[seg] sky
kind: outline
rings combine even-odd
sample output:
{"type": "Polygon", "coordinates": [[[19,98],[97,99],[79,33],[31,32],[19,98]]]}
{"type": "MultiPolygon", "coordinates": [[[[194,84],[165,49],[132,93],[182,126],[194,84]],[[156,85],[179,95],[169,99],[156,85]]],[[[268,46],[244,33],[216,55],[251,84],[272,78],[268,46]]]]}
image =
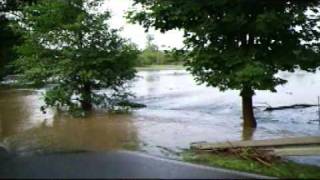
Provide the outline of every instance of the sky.
{"type": "MultiPolygon", "coordinates": [[[[149,34],[153,35],[155,39],[154,42],[161,50],[176,48],[183,48],[183,32],[176,30],[169,31],[165,33],[162,33],[151,28],[148,33],[145,30],[141,25],[137,24],[132,24],[128,23],[124,16],[126,15],[126,11],[130,10],[133,6],[133,0],[104,0],[105,2],[102,7],[102,10],[110,10],[112,17],[109,25],[113,28],[117,29],[122,28],[121,35],[123,37],[129,39],[134,43],[137,44],[140,49],[143,49],[146,45],[146,35],[149,34]]],[[[312,15],[311,11],[307,11],[307,14],[312,15]]]]}
{"type": "Polygon", "coordinates": [[[176,30],[169,31],[165,33],[162,33],[151,28],[148,33],[146,33],[144,28],[137,24],[132,24],[128,23],[124,16],[128,10],[132,7],[132,0],[106,0],[102,8],[104,10],[110,10],[112,17],[110,21],[110,26],[113,28],[123,28],[120,34],[123,37],[129,39],[133,42],[138,45],[139,48],[143,49],[146,44],[146,35],[150,34],[154,36],[154,43],[162,50],[174,48],[179,48],[183,47],[183,32],[176,30]]]}

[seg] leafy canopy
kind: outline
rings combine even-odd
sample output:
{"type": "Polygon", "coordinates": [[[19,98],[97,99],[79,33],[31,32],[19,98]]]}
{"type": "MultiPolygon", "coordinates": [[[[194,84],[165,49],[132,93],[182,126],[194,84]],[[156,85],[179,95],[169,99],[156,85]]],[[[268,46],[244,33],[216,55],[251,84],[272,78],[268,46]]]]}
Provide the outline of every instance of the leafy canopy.
{"type": "Polygon", "coordinates": [[[24,80],[40,86],[50,83],[54,86],[48,89],[45,95],[45,101],[48,106],[65,107],[72,112],[83,112],[80,110],[90,110],[93,105],[99,105],[112,106],[112,101],[113,97],[121,97],[125,94],[123,88],[127,81],[133,79],[135,74],[134,65],[134,61],[137,55],[137,50],[125,40],[119,37],[117,30],[108,28],[107,20],[111,17],[108,12],[100,13],[96,13],[101,1],[77,0],[66,0],[62,1],[58,0],[42,0],[37,3],[27,7],[22,11],[23,17],[19,19],[17,29],[23,33],[24,43],[16,49],[21,57],[16,61],[16,65],[24,76],[24,80]],[[108,94],[96,90],[108,90],[108,94]]]}
{"type": "Polygon", "coordinates": [[[231,89],[238,89],[243,90],[243,94],[252,95],[254,89],[275,91],[275,86],[286,82],[285,80],[274,76],[279,70],[286,70],[293,71],[298,67],[308,70],[314,70],[319,64],[319,59],[316,55],[316,48],[318,45],[315,40],[319,39],[319,33],[315,28],[320,17],[318,9],[320,1],[316,0],[301,1],[297,0],[260,0],[256,1],[252,0],[187,0],[134,0],[135,4],[140,6],[139,10],[129,12],[128,16],[131,21],[140,23],[146,28],[154,27],[164,32],[173,29],[180,29],[184,31],[185,43],[185,49],[189,51],[189,59],[187,63],[188,68],[199,82],[218,87],[222,90],[231,89]]]}
{"type": "Polygon", "coordinates": [[[9,68],[9,66],[6,66],[16,58],[16,54],[13,49],[14,46],[20,43],[21,40],[19,34],[15,33],[13,29],[9,26],[13,18],[13,14],[16,14],[19,10],[19,6],[22,6],[29,3],[33,3],[36,1],[34,0],[26,0],[22,1],[16,0],[1,0],[0,3],[0,78],[5,76],[12,72],[12,68],[9,68]]]}

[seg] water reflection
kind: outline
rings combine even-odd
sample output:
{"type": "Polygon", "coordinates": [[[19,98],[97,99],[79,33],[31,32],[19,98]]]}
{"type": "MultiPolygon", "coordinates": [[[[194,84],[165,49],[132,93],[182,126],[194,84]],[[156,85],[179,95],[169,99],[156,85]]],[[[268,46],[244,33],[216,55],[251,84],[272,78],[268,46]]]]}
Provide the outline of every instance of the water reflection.
{"type": "Polygon", "coordinates": [[[242,139],[243,140],[252,140],[253,138],[254,132],[257,130],[254,128],[250,128],[243,126],[242,139]]]}
{"type": "Polygon", "coordinates": [[[19,153],[23,153],[67,151],[77,151],[81,150],[90,151],[101,151],[113,149],[134,148],[134,149],[138,148],[138,142],[136,129],[134,125],[127,115],[107,115],[97,112],[92,115],[84,119],[76,119],[66,115],[55,115],[52,125],[48,125],[46,121],[43,121],[38,127],[27,130],[9,138],[7,142],[10,146],[10,148],[19,153]]]}
{"type": "Polygon", "coordinates": [[[40,107],[38,102],[40,97],[36,96],[37,92],[25,90],[0,90],[0,120],[1,128],[0,139],[6,138],[18,133],[24,130],[38,125],[46,117],[41,113],[39,109],[40,107]]]}
{"type": "Polygon", "coordinates": [[[18,153],[29,153],[53,151],[65,151],[84,150],[95,151],[124,148],[138,148],[137,132],[130,115],[108,115],[102,112],[95,112],[84,119],[76,119],[64,114],[58,113],[54,113],[50,110],[46,115],[40,111],[40,107],[43,103],[40,98],[41,92],[22,90],[0,90],[0,139],[9,145],[10,149],[18,153]]]}

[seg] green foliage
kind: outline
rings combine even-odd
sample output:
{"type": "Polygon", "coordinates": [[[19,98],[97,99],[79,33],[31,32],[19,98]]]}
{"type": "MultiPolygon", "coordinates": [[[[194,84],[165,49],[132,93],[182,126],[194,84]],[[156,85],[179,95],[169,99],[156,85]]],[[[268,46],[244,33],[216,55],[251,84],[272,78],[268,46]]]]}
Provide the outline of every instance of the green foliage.
{"type": "Polygon", "coordinates": [[[12,22],[14,17],[19,13],[20,7],[23,7],[24,5],[31,4],[36,2],[36,0],[25,0],[21,1],[17,0],[4,0],[0,1],[0,78],[1,78],[9,74],[13,73],[14,69],[10,64],[13,61],[17,58],[17,55],[14,50],[14,46],[15,46],[21,43],[21,38],[20,34],[16,32],[10,27],[10,23],[12,22]]]}
{"type": "Polygon", "coordinates": [[[196,1],[174,0],[134,0],[135,3],[143,6],[143,10],[130,12],[128,16],[134,22],[138,22],[147,28],[154,27],[161,30],[162,32],[178,28],[184,31],[185,42],[187,50],[191,50],[189,54],[188,68],[199,82],[218,87],[222,90],[231,89],[254,89],[275,91],[275,86],[285,83],[285,80],[274,76],[279,70],[293,71],[298,67],[308,70],[314,70],[319,64],[319,57],[316,57],[314,49],[318,44],[310,42],[319,38],[319,32],[314,29],[319,21],[319,14],[313,15],[313,17],[306,15],[307,10],[316,12],[319,4],[318,0],[300,1],[293,0],[285,1],[277,1],[261,0],[257,1],[247,0],[224,0],[214,1],[210,0],[196,1]]]}
{"type": "Polygon", "coordinates": [[[153,51],[149,49],[144,49],[139,55],[137,61],[137,66],[141,66],[160,65],[178,65],[183,64],[184,57],[175,53],[171,51],[161,51],[159,50],[153,51]]]}
{"type": "Polygon", "coordinates": [[[15,44],[19,42],[19,36],[16,35],[9,26],[10,21],[3,16],[0,15],[0,77],[2,77],[8,73],[8,69],[5,68],[5,66],[15,58],[15,55],[12,48],[15,44]]]}
{"type": "Polygon", "coordinates": [[[14,45],[18,43],[19,41],[19,36],[16,34],[14,32],[9,25],[10,24],[10,20],[8,16],[9,11],[13,11],[17,8],[17,4],[12,2],[14,2],[15,1],[10,1],[4,0],[6,1],[0,1],[0,76],[1,78],[7,74],[8,70],[5,66],[16,57],[12,49],[14,45]]]}
{"type": "Polygon", "coordinates": [[[138,66],[147,66],[157,64],[164,64],[165,59],[164,54],[163,52],[159,51],[154,51],[147,49],[143,51],[142,51],[138,58],[137,65],[138,66]]]}
{"type": "Polygon", "coordinates": [[[152,35],[147,35],[147,45],[145,49],[140,53],[137,60],[136,65],[142,67],[140,66],[160,65],[175,65],[182,64],[183,62],[183,58],[184,58],[180,53],[180,55],[173,50],[171,51],[163,51],[159,50],[158,46],[153,43],[154,38],[153,37],[152,35]]]}
{"type": "Polygon", "coordinates": [[[185,61],[186,58],[183,52],[181,54],[181,52],[176,50],[175,48],[174,50],[166,51],[165,52],[166,61],[165,61],[167,64],[182,65],[185,61]]]}
{"type": "Polygon", "coordinates": [[[239,90],[243,103],[243,126],[255,128],[257,123],[254,118],[252,100],[255,90],[269,90],[274,92],[277,85],[284,84],[287,80],[274,76],[280,70],[293,71],[299,67],[313,72],[319,65],[319,41],[320,34],[317,27],[320,19],[320,15],[317,11],[320,4],[318,0],[299,1],[295,0],[280,0],[276,1],[264,0],[203,0],[199,1],[193,0],[133,0],[143,8],[129,12],[128,17],[131,21],[141,23],[146,29],[153,27],[163,32],[175,29],[180,29],[184,31],[185,42],[185,49],[188,53],[187,68],[195,77],[197,82],[216,87],[223,91],[228,89],[239,90]],[[306,10],[313,12],[308,16],[306,10]]]}
{"type": "Polygon", "coordinates": [[[289,178],[316,179],[320,178],[320,168],[318,167],[307,165],[298,164],[290,161],[287,162],[283,161],[274,161],[270,167],[253,160],[243,159],[239,157],[233,155],[229,155],[208,153],[195,153],[190,151],[183,153],[183,159],[189,162],[202,164],[215,167],[219,167],[231,169],[248,172],[261,174],[264,175],[282,178],[289,178]]]}
{"type": "Polygon", "coordinates": [[[127,81],[133,79],[135,74],[134,63],[138,53],[136,48],[118,35],[118,31],[114,29],[110,29],[106,22],[110,17],[109,12],[95,13],[100,1],[78,0],[55,1],[49,0],[43,0],[38,3],[25,7],[22,12],[23,17],[18,20],[16,27],[19,32],[23,33],[24,43],[16,49],[21,57],[14,63],[18,68],[19,72],[23,74],[24,80],[40,86],[50,83],[54,85],[45,93],[45,101],[47,106],[52,106],[60,108],[67,108],[68,111],[73,112],[77,115],[91,109],[93,105],[107,107],[111,107],[114,103],[110,100],[126,98],[128,94],[124,92],[124,87],[127,81]],[[102,90],[109,93],[102,93],[96,90],[102,90]]]}

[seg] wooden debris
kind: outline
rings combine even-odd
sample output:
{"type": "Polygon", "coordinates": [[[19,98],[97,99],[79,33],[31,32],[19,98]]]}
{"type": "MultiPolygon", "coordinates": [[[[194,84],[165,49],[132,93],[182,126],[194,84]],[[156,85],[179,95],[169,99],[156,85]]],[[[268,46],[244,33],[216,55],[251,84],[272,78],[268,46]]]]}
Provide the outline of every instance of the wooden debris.
{"type": "Polygon", "coordinates": [[[254,158],[261,163],[269,167],[273,166],[272,165],[271,163],[266,162],[258,157],[254,158]]]}
{"type": "Polygon", "coordinates": [[[253,160],[258,162],[266,166],[271,166],[273,162],[279,159],[279,157],[272,153],[268,150],[256,148],[226,148],[224,149],[217,149],[210,152],[212,153],[226,155],[232,155],[237,156],[243,159],[248,160],[253,160]]]}
{"type": "Polygon", "coordinates": [[[191,148],[200,152],[208,152],[221,154],[226,155],[234,155],[247,160],[254,160],[266,166],[272,166],[272,162],[276,161],[282,156],[297,156],[316,155],[320,155],[320,137],[302,137],[298,138],[286,138],[270,140],[243,141],[228,142],[220,143],[207,143],[203,142],[191,144],[191,148]]]}
{"type": "Polygon", "coordinates": [[[297,104],[293,105],[287,106],[271,107],[268,107],[264,110],[267,111],[281,110],[288,109],[292,109],[303,108],[307,108],[316,106],[318,105],[306,104],[297,104]]]}

